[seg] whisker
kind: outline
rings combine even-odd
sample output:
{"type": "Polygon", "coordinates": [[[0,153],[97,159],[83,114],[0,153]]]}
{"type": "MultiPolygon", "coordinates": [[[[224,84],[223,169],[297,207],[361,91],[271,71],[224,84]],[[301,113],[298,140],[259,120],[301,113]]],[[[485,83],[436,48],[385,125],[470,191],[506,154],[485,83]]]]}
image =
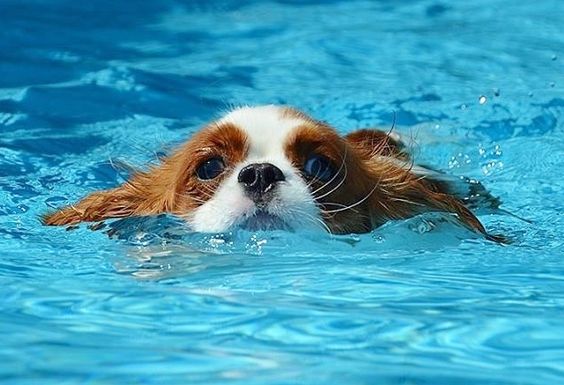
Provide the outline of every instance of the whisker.
{"type": "Polygon", "coordinates": [[[340,173],[344,166],[346,171],[346,161],[347,153],[347,149],[345,146],[345,151],[342,158],[341,164],[339,168],[335,174],[330,180],[325,183],[320,187],[311,193],[314,195],[318,192],[323,189],[335,180],[335,179],[340,173]]]}
{"type": "Polygon", "coordinates": [[[322,229],[326,231],[330,234],[333,235],[332,231],[330,229],[327,225],[322,219],[304,211],[297,210],[293,210],[290,212],[293,216],[302,218],[303,217],[311,223],[316,226],[318,226],[322,229]]]}
{"type": "Polygon", "coordinates": [[[329,205],[334,206],[347,207],[347,205],[339,203],[333,202],[324,202],[319,204],[323,206],[329,205]]]}
{"type": "Polygon", "coordinates": [[[412,201],[412,200],[395,197],[390,197],[390,200],[400,202],[402,202],[415,205],[418,206],[425,206],[424,204],[412,201]]]}
{"type": "Polygon", "coordinates": [[[324,212],[329,213],[335,213],[345,211],[357,206],[361,204],[367,200],[374,192],[378,188],[379,184],[380,183],[376,183],[374,187],[370,190],[370,192],[363,197],[363,198],[352,204],[343,208],[332,210],[327,210],[324,212]]]}
{"type": "Polygon", "coordinates": [[[342,179],[337,185],[337,186],[332,189],[328,192],[320,196],[314,198],[318,200],[323,198],[331,194],[341,187],[344,183],[347,177],[348,173],[348,169],[345,164],[345,166],[344,175],[342,179]]]}

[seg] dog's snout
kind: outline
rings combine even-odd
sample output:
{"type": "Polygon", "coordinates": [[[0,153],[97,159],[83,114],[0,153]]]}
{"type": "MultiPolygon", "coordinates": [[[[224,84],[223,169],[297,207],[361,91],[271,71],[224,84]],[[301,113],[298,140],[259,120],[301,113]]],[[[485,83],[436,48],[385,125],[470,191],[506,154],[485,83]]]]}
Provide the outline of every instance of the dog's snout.
{"type": "Polygon", "coordinates": [[[242,184],[249,195],[255,200],[259,199],[266,193],[272,189],[277,183],[285,180],[285,177],[282,171],[274,165],[269,163],[254,163],[243,168],[238,175],[238,182],[242,184]]]}

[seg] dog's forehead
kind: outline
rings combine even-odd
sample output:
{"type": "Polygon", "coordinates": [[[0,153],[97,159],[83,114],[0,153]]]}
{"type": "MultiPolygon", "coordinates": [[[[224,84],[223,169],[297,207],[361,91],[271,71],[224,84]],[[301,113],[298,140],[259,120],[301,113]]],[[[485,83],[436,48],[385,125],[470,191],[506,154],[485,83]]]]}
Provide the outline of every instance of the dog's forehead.
{"type": "Polygon", "coordinates": [[[293,134],[296,129],[307,122],[306,116],[300,113],[283,107],[268,105],[270,106],[250,107],[243,107],[232,111],[222,118],[218,123],[227,123],[232,124],[240,129],[246,134],[249,146],[249,152],[248,156],[252,158],[280,156],[284,151],[285,144],[293,134]]]}

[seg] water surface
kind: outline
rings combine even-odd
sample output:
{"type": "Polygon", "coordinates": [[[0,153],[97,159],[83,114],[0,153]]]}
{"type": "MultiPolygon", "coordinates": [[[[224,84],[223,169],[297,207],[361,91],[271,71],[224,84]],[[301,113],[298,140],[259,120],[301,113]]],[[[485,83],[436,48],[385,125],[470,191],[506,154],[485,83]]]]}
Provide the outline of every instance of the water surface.
{"type": "Polygon", "coordinates": [[[0,347],[0,382],[8,384],[465,384],[558,384],[564,379],[564,252],[563,183],[564,155],[564,5],[559,0],[530,2],[502,0],[454,1],[192,1],[94,2],[3,0],[0,42],[0,325],[3,335],[0,347]],[[41,227],[37,217],[47,209],[69,203],[92,190],[114,187],[128,175],[112,166],[124,161],[142,167],[180,143],[202,125],[236,104],[290,104],[332,124],[343,134],[364,126],[390,127],[395,114],[399,131],[409,137],[419,160],[446,171],[479,179],[504,201],[502,208],[533,221],[528,223],[507,215],[479,215],[488,228],[514,238],[511,246],[501,247],[440,220],[434,228],[423,218],[389,224],[371,234],[336,237],[281,232],[202,235],[185,233],[174,217],[112,223],[112,238],[103,231],[41,227]]]}

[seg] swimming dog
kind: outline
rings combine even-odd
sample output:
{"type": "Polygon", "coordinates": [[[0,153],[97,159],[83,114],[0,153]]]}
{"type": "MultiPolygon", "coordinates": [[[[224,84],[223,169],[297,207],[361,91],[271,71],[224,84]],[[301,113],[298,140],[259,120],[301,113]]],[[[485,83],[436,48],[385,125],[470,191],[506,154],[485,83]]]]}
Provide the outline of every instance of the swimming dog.
{"type": "Polygon", "coordinates": [[[81,222],[99,222],[107,219],[170,213],[184,219],[191,230],[199,232],[223,232],[240,226],[251,230],[318,228],[334,234],[366,233],[388,221],[408,218],[426,212],[441,212],[449,214],[460,224],[492,240],[501,241],[501,237],[490,235],[468,207],[468,197],[441,173],[414,164],[410,154],[395,133],[371,129],[360,129],[342,137],[329,125],[293,108],[269,105],[237,108],[206,126],[159,164],[146,171],[137,172],[121,186],[108,190],[94,192],[76,203],[44,216],[42,220],[45,225],[75,225],[81,222]]]}

